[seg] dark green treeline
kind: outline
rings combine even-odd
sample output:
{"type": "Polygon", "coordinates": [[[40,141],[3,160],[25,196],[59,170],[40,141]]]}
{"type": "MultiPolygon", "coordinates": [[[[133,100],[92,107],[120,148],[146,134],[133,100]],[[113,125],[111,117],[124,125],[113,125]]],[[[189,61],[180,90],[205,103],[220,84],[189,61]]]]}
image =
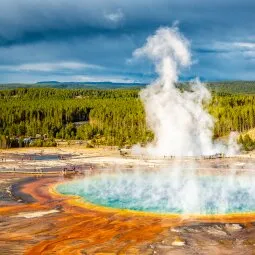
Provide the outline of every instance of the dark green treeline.
{"type": "Polygon", "coordinates": [[[43,88],[39,89],[32,88],[30,89],[20,89],[0,91],[0,134],[11,137],[17,136],[34,137],[38,134],[45,135],[50,138],[73,139],[80,139],[91,140],[91,144],[124,145],[133,144],[139,142],[145,143],[152,137],[152,133],[146,128],[144,110],[141,102],[138,97],[138,90],[72,90],[43,88]]]}
{"type": "MultiPolygon", "coordinates": [[[[4,90],[0,91],[0,136],[9,138],[18,137],[34,137],[39,134],[49,138],[68,139],[76,139],[89,140],[92,145],[120,145],[118,146],[131,145],[137,143],[145,143],[153,139],[153,133],[146,128],[145,114],[143,106],[139,98],[139,89],[133,89],[98,90],[86,89],[71,89],[37,88],[24,88],[18,89],[4,90]]],[[[242,132],[255,127],[255,95],[229,94],[223,93],[219,94],[213,93],[212,101],[208,107],[209,112],[215,117],[215,127],[214,134],[215,138],[228,135],[230,131],[237,131],[242,132]]]]}

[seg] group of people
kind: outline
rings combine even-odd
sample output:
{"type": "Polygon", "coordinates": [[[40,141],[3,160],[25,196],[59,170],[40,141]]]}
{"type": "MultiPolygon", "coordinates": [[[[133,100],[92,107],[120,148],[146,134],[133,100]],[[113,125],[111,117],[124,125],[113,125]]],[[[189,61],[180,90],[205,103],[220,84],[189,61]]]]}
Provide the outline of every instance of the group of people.
{"type": "MultiPolygon", "coordinates": [[[[65,175],[69,173],[72,174],[70,173],[74,174],[72,173],[77,173],[78,172],[78,168],[80,167],[73,166],[71,167],[67,168],[69,167],[64,167],[62,171],[62,174],[65,175]]],[[[89,168],[90,171],[93,171],[94,169],[95,168],[91,165],[89,168]]]]}

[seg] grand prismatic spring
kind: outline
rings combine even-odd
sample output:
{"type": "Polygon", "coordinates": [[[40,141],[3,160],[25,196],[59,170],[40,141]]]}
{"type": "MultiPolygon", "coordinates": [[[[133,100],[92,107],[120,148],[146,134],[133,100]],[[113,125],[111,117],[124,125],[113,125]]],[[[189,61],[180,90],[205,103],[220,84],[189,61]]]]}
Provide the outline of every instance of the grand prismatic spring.
{"type": "Polygon", "coordinates": [[[201,215],[216,214],[241,213],[249,213],[255,211],[255,188],[253,184],[255,176],[248,174],[240,174],[230,178],[229,175],[209,175],[201,176],[189,173],[181,173],[180,175],[170,174],[168,169],[160,172],[133,172],[113,174],[102,174],[91,177],[87,177],[86,179],[73,181],[67,184],[60,184],[57,189],[60,193],[68,195],[77,195],[81,197],[86,201],[94,204],[108,207],[138,211],[166,214],[201,215]]]}

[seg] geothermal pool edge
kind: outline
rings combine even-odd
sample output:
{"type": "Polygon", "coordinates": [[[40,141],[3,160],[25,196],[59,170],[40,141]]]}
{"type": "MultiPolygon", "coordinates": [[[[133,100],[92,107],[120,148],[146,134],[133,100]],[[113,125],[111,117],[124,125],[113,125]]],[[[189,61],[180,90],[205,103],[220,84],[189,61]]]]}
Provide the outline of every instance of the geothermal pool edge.
{"type": "Polygon", "coordinates": [[[85,197],[81,197],[80,195],[68,194],[64,194],[58,191],[57,188],[60,185],[64,184],[64,185],[74,181],[74,180],[64,181],[58,182],[54,184],[49,187],[49,192],[52,196],[57,197],[66,198],[65,202],[72,206],[77,206],[85,209],[98,211],[112,213],[124,216],[137,216],[152,217],[166,219],[176,219],[187,222],[192,222],[198,221],[211,223],[216,222],[228,223],[233,222],[243,223],[251,222],[255,222],[255,212],[234,213],[218,214],[187,214],[169,213],[149,212],[138,210],[127,209],[110,207],[111,206],[106,206],[87,201],[85,197]]]}

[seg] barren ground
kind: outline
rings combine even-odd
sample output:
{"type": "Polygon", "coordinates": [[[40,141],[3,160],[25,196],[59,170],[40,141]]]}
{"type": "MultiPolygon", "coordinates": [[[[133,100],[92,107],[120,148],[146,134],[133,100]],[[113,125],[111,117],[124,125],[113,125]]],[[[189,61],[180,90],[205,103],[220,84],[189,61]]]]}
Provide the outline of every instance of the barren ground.
{"type": "MultiPolygon", "coordinates": [[[[156,168],[170,166],[176,163],[176,160],[167,160],[142,158],[120,157],[118,150],[102,149],[85,149],[80,146],[50,148],[31,148],[4,150],[0,151],[0,254],[95,254],[99,255],[122,254],[238,254],[255,254],[255,214],[210,218],[204,219],[198,218],[194,219],[179,217],[175,218],[152,215],[119,212],[108,210],[100,210],[96,207],[79,206],[73,198],[65,197],[50,192],[52,185],[72,178],[72,174],[63,175],[62,170],[65,168],[78,170],[78,175],[85,175],[94,171],[100,171],[106,168],[156,168]],[[62,156],[58,158],[38,160],[34,158],[35,155],[55,155],[62,156]]],[[[183,166],[190,167],[191,163],[202,172],[215,170],[225,172],[231,167],[239,171],[254,171],[255,161],[254,155],[246,155],[233,158],[200,160],[182,159],[183,166]]]]}

